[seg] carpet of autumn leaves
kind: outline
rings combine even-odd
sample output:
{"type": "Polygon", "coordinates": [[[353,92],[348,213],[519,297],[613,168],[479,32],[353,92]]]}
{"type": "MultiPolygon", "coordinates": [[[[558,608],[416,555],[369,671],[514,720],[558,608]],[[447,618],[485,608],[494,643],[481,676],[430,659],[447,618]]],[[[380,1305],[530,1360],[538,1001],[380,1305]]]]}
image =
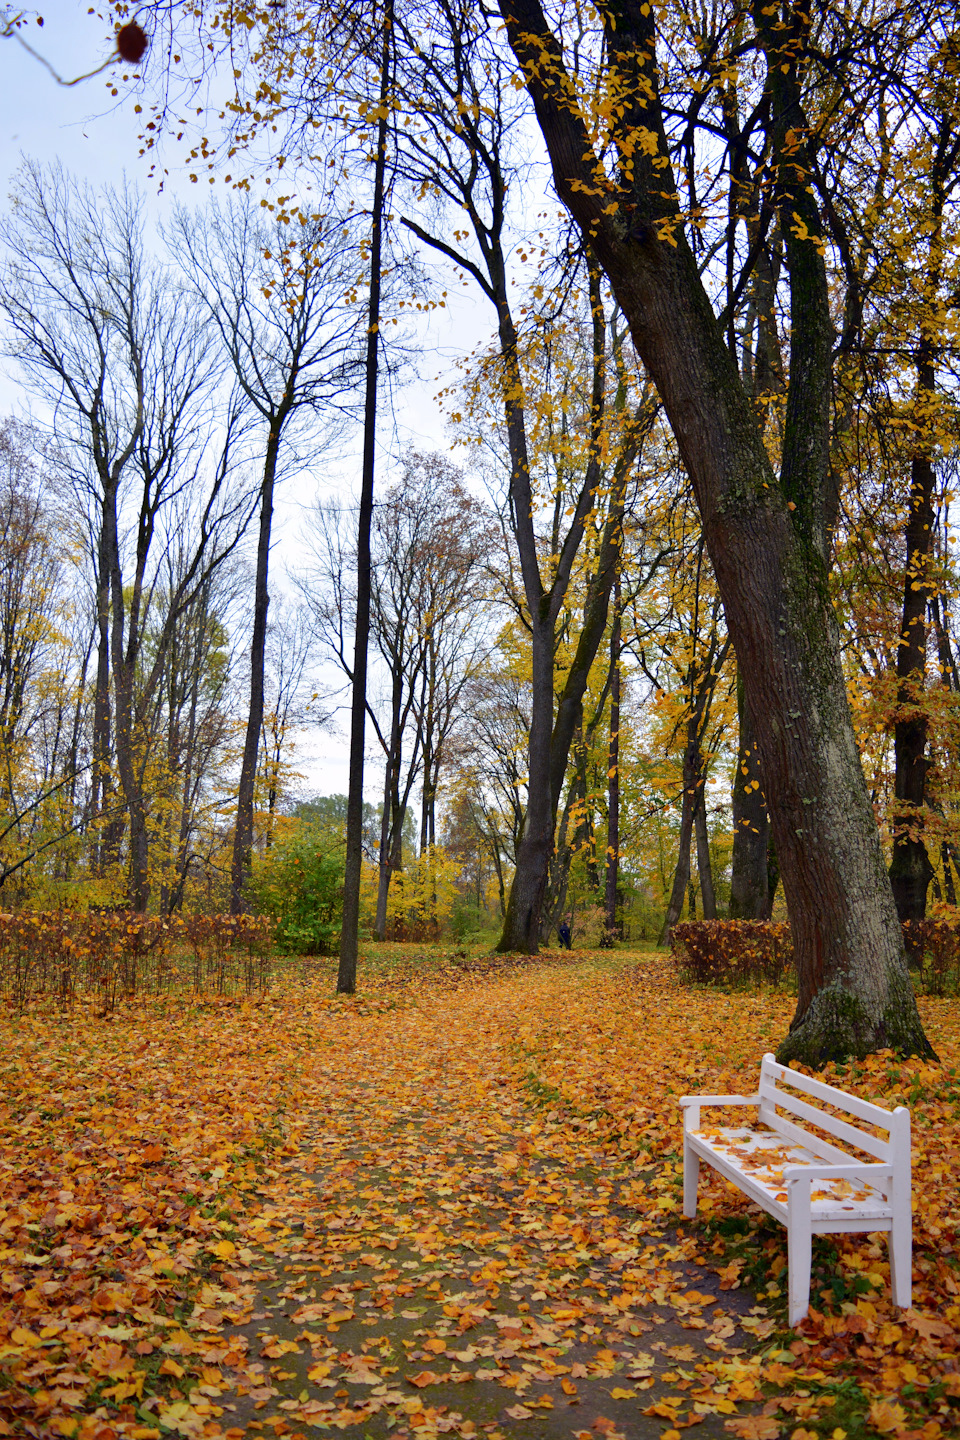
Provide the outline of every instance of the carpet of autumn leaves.
{"type": "Polygon", "coordinates": [[[329,966],[257,1003],[155,1003],[122,1009],[111,1019],[36,1011],[0,1020],[0,1435],[77,1436],[82,1440],[259,1434],[536,1435],[677,1437],[686,1426],[757,1440],[886,1435],[932,1440],[954,1432],[960,1412],[960,1286],[955,1235],[960,1208],[960,1003],[945,999],[920,1001],[939,1064],[876,1057],[825,1077],[882,1104],[911,1106],[914,1142],[914,1309],[901,1315],[890,1306],[886,1246],[867,1236],[836,1237],[828,1285],[797,1332],[782,1326],[783,1236],[710,1172],[701,1172],[701,1214],[693,1224],[680,1219],[680,1093],[752,1090],[761,1056],[786,1028],[793,1003],[787,994],[684,990],[661,955],[467,966],[432,960],[366,968],[357,999],[333,999],[329,966]],[[599,1383],[606,1384],[607,1414],[579,1405],[599,1383]],[[494,1387],[504,1403],[478,1407],[471,1397],[494,1387]],[[697,1263],[712,1284],[690,1284],[697,1263]],[[678,1325],[691,1343],[669,1344],[678,1325]]]}

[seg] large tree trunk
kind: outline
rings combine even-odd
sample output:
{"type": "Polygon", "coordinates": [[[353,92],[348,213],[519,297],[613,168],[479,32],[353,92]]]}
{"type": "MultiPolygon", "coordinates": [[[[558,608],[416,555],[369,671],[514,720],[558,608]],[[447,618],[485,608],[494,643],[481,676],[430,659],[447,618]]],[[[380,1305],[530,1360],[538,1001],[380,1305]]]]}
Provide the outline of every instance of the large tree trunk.
{"type": "Polygon", "coordinates": [[[669,152],[657,103],[656,7],[624,0],[606,11],[606,41],[625,101],[617,135],[626,164],[618,188],[591,161],[591,143],[581,118],[548,77],[564,75],[564,59],[537,0],[500,0],[508,37],[524,71],[550,155],[557,189],[602,264],[631,328],[638,352],[657,387],[692,483],[758,741],[763,779],[787,900],[798,967],[798,1009],[778,1057],[816,1064],[885,1047],[930,1055],[909,978],[902,936],[852,727],[827,580],[823,509],[827,474],[832,330],[824,262],[811,238],[820,228],[800,132],[803,116],[797,71],[806,32],[775,28],[776,16],[755,15],[768,59],[770,112],[790,279],[792,335],[782,468],[779,480],[772,469],[751,403],[721,334],[686,237],[669,174],[669,152]],[[651,156],[632,143],[639,131],[653,137],[657,153],[651,156]]]}
{"type": "Polygon", "coordinates": [[[749,712],[745,704],[742,677],[738,672],[737,690],[739,725],[739,745],[732,797],[733,842],[731,887],[729,913],[731,919],[769,920],[772,898],[769,892],[768,861],[769,821],[760,777],[759,758],[749,712]]]}
{"type": "Polygon", "coordinates": [[[531,720],[528,755],[528,799],[517,856],[516,869],[507,904],[502,934],[497,947],[500,952],[519,951],[535,955],[538,947],[540,920],[554,838],[556,806],[551,789],[551,741],[553,726],[554,621],[551,615],[546,621],[534,615],[532,624],[531,720]]]}
{"type": "Polygon", "coordinates": [[[933,871],[922,836],[927,762],[925,755],[928,727],[923,694],[925,678],[926,618],[929,585],[926,578],[932,535],[934,472],[929,456],[920,454],[913,458],[902,621],[897,660],[897,717],[894,729],[895,769],[893,831],[893,853],[889,873],[898,915],[901,921],[925,918],[926,896],[933,871]]]}

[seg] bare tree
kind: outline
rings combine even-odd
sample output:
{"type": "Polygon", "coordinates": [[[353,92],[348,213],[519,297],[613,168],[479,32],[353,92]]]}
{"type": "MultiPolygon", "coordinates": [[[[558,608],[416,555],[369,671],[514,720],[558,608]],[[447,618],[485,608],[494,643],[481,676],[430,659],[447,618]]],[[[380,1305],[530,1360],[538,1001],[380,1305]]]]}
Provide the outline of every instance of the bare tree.
{"type": "Polygon", "coordinates": [[[269,847],[273,842],[276,818],[296,776],[290,773],[290,756],[295,734],[310,722],[315,726],[323,726],[330,718],[325,708],[316,709],[323,699],[311,686],[311,670],[316,646],[314,629],[306,605],[276,603],[268,626],[266,658],[265,705],[261,757],[261,782],[264,793],[266,813],[263,834],[264,847],[269,847]]]}
{"type": "MultiPolygon", "coordinates": [[[[461,715],[464,689],[488,643],[486,623],[475,605],[486,582],[481,568],[494,540],[490,516],[464,486],[459,470],[442,456],[409,451],[400,478],[375,506],[371,540],[371,634],[380,657],[384,699],[379,703],[373,686],[368,687],[366,710],[384,757],[384,790],[375,935],[384,938],[390,878],[401,868],[404,822],[415,785],[421,781],[421,845],[434,840],[436,796],[451,734],[461,715]]],[[[356,603],[348,578],[352,572],[352,539],[339,511],[321,512],[316,585],[307,585],[322,642],[352,683],[351,625],[356,603]]]]}
{"type": "MultiPolygon", "coordinates": [[[[195,523],[194,542],[176,591],[168,595],[166,615],[143,696],[150,697],[158,685],[176,622],[206,579],[240,543],[250,509],[234,488],[233,465],[240,432],[240,406],[227,402],[225,423],[214,432],[209,406],[220,392],[220,359],[200,309],[172,286],[168,271],[144,257],[142,206],[132,189],[99,193],[70,179],[59,166],[47,171],[28,162],[18,176],[14,210],[2,229],[10,256],[0,284],[0,305],[12,331],[11,349],[32,386],[52,408],[61,453],[73,455],[73,485],[82,503],[89,505],[96,592],[97,660],[93,736],[94,820],[104,810],[115,756],[129,829],[129,897],[132,908],[145,910],[149,897],[147,800],[144,793],[144,724],[149,697],[137,702],[135,682],[144,642],[144,622],[157,584],[156,545],[174,505],[189,493],[195,523]]],[[[113,826],[111,848],[119,844],[119,830],[113,826]]]]}
{"type": "Polygon", "coordinates": [[[292,429],[316,451],[319,421],[326,421],[329,440],[331,420],[350,408],[358,369],[358,315],[347,299],[354,276],[348,267],[351,251],[342,220],[301,215],[298,227],[267,224],[256,202],[248,198],[197,215],[179,210],[174,228],[187,274],[219,332],[240,390],[264,427],[259,496],[259,525],[251,642],[250,697],[239,783],[230,894],[231,912],[241,912],[251,863],[255,781],[264,717],[264,671],[267,633],[269,565],[275,490],[284,472],[284,456],[291,458],[292,429]]]}

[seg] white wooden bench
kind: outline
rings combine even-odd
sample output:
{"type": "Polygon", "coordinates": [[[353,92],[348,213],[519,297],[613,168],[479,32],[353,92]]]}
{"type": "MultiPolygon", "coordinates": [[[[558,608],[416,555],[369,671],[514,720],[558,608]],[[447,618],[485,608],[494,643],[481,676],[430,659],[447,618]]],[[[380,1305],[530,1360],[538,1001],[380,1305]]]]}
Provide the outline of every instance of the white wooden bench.
{"type": "Polygon", "coordinates": [[[788,1239],[789,1324],[796,1325],[808,1311],[813,1233],[885,1232],[888,1236],[893,1302],[902,1309],[911,1307],[912,1260],[910,1115],[905,1106],[889,1111],[777,1063],[772,1053],[763,1057],[758,1094],[750,1096],[687,1095],[678,1101],[684,1109],[684,1216],[696,1215],[699,1162],[705,1160],[764,1210],[786,1226],[788,1239]],[[756,1124],[739,1127],[700,1127],[701,1107],[756,1107],[756,1124]],[[820,1130],[851,1148],[843,1149],[815,1131],[820,1130]],[[876,1157],[871,1163],[852,1151],[876,1157]],[[803,1097],[822,1102],[826,1109],[803,1097]]]}

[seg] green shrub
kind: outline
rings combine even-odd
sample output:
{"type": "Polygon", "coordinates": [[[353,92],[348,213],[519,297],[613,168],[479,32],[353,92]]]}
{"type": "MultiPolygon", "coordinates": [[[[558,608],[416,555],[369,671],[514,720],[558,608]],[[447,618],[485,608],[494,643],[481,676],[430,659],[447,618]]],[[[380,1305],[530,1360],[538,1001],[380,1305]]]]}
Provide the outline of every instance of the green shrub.
{"type": "Polygon", "coordinates": [[[341,836],[329,827],[318,823],[293,822],[287,833],[274,844],[257,868],[254,885],[255,897],[261,912],[274,917],[276,942],[281,948],[303,954],[333,954],[337,949],[342,919],[344,875],[344,850],[341,836]]]}

